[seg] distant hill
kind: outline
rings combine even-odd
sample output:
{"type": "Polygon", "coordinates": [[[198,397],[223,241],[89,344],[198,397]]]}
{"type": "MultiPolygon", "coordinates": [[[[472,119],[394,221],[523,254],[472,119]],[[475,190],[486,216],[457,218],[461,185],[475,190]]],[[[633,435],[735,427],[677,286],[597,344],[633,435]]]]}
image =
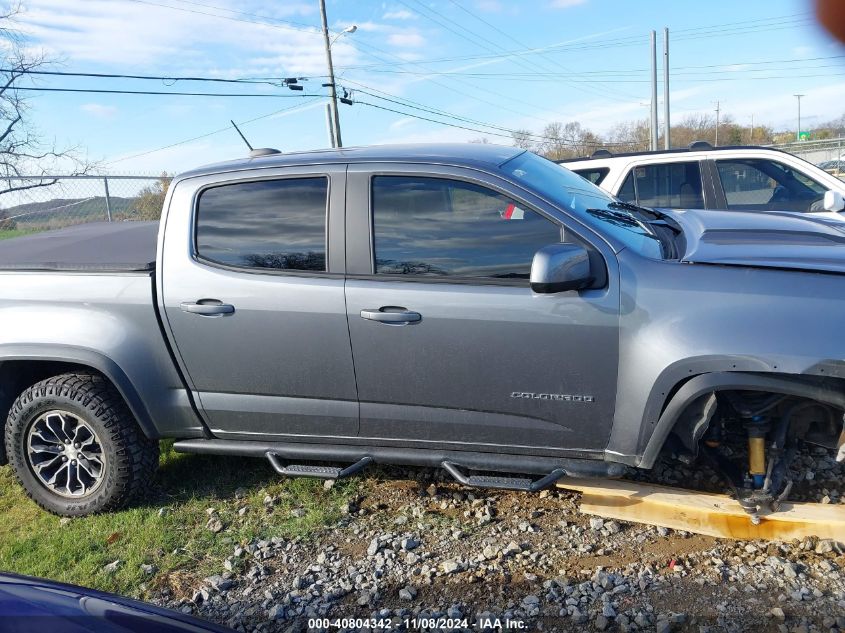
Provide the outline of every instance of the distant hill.
{"type": "MultiPolygon", "coordinates": [[[[107,220],[107,208],[105,196],[96,196],[89,198],[57,198],[40,202],[30,202],[0,210],[0,228],[34,231],[54,229],[70,225],[107,220]],[[2,218],[14,218],[6,222],[2,222],[2,218]]],[[[124,197],[110,196],[112,219],[116,220],[139,219],[152,219],[144,215],[142,197],[124,197]]]]}

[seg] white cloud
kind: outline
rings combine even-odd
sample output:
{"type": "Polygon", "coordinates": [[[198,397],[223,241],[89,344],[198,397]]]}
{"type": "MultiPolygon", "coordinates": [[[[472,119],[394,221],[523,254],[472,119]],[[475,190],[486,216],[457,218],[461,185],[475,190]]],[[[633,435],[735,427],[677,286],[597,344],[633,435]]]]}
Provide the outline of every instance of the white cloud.
{"type": "Polygon", "coordinates": [[[422,47],[427,41],[419,33],[412,31],[406,31],[404,32],[393,33],[388,36],[387,41],[390,45],[400,47],[422,47]]]}
{"type": "Polygon", "coordinates": [[[482,11],[487,12],[498,13],[503,11],[504,7],[502,3],[498,0],[477,0],[475,3],[476,8],[482,11]]]}
{"type": "Polygon", "coordinates": [[[409,116],[395,120],[389,126],[389,130],[396,131],[413,123],[417,120],[409,116]]]}
{"type": "Polygon", "coordinates": [[[564,9],[572,7],[583,4],[587,2],[587,0],[551,0],[549,7],[557,9],[564,9]]]}
{"type": "Polygon", "coordinates": [[[383,15],[383,19],[390,20],[405,20],[414,19],[417,17],[412,12],[404,9],[400,9],[398,10],[394,10],[388,11],[383,15]]]}
{"type": "Polygon", "coordinates": [[[88,103],[80,106],[80,110],[95,117],[102,118],[112,118],[118,111],[117,107],[105,105],[97,103],[88,103]]]}
{"type": "MultiPolygon", "coordinates": [[[[66,0],[29,0],[26,11],[20,16],[21,27],[32,44],[43,48],[51,58],[57,58],[70,63],[142,67],[150,71],[171,69],[174,59],[178,59],[180,69],[200,73],[212,68],[221,76],[236,76],[265,71],[274,73],[315,74],[324,69],[323,42],[319,30],[275,24],[264,24],[222,9],[244,10],[244,5],[233,0],[217,0],[214,8],[201,9],[185,6],[188,11],[116,0],[89,0],[71,3],[66,0]],[[221,60],[230,66],[221,68],[221,60]]],[[[274,15],[311,14],[305,3],[272,3],[276,5],[274,15]]],[[[346,62],[358,61],[354,50],[345,50],[346,62]]],[[[260,16],[268,11],[256,9],[260,16]]]]}

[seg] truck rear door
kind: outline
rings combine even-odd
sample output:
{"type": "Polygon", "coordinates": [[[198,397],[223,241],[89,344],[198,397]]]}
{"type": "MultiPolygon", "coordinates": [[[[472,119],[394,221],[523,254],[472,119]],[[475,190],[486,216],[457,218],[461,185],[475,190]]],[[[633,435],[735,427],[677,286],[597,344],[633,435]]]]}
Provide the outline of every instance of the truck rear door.
{"type": "Polygon", "coordinates": [[[285,168],[200,177],[179,182],[174,191],[164,231],[159,277],[163,313],[185,373],[215,435],[228,438],[267,439],[300,436],[356,436],[358,427],[358,406],[344,301],[344,209],[345,165],[324,165],[310,168],[285,168]]]}

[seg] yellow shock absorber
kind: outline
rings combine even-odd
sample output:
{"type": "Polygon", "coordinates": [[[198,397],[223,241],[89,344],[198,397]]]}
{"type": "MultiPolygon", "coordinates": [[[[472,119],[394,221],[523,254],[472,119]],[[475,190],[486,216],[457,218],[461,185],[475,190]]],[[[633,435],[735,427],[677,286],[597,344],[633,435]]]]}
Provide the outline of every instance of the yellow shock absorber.
{"type": "Polygon", "coordinates": [[[749,473],[752,477],[754,481],[755,487],[762,487],[766,471],[765,442],[765,435],[757,436],[758,435],[750,432],[748,440],[749,464],[749,473]]]}

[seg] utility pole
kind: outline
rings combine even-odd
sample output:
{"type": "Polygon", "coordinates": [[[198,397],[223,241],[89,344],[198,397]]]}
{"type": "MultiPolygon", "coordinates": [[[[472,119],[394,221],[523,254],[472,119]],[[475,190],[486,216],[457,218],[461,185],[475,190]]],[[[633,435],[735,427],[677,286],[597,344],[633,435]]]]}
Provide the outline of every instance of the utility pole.
{"type": "Polygon", "coordinates": [[[668,27],[664,27],[664,53],[663,57],[664,71],[664,149],[669,150],[671,145],[670,138],[670,103],[669,80],[669,31],[668,27]]]}
{"type": "Polygon", "coordinates": [[[652,30],[650,35],[651,49],[651,67],[652,75],[651,79],[652,85],[651,108],[651,150],[658,150],[658,118],[657,87],[657,60],[656,31],[652,30]]]}
{"type": "Polygon", "coordinates": [[[326,116],[327,132],[328,134],[330,147],[334,148],[337,147],[334,132],[334,125],[332,109],[330,103],[326,103],[325,106],[326,116]]]}
{"type": "Polygon", "coordinates": [[[754,115],[752,112],[751,117],[751,121],[750,136],[749,143],[753,145],[754,136],[754,115]]]}
{"type": "Polygon", "coordinates": [[[319,0],[323,35],[329,78],[330,98],[331,96],[330,106],[332,110],[333,129],[333,134],[336,147],[342,147],[341,133],[340,126],[337,99],[337,95],[329,35],[325,4],[325,0],[319,0]]]}
{"type": "Polygon", "coordinates": [[[796,133],[796,141],[800,141],[801,123],[801,98],[806,95],[802,94],[796,94],[792,96],[796,96],[798,104],[798,122],[797,120],[798,127],[796,133]]]}
{"type": "Polygon", "coordinates": [[[720,102],[716,101],[716,106],[715,110],[716,114],[715,142],[715,146],[719,146],[718,137],[719,133],[720,111],[720,102]]]}

